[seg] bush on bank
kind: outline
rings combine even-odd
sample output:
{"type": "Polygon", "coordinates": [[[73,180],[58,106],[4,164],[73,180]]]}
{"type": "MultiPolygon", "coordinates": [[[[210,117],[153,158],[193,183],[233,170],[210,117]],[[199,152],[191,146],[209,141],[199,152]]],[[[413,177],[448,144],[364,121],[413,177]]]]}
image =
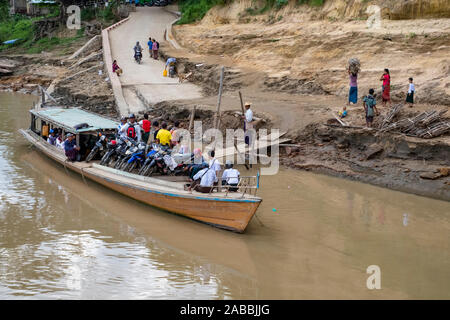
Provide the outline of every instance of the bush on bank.
{"type": "MultiPolygon", "coordinates": [[[[180,0],[178,2],[181,12],[181,18],[178,22],[178,24],[183,24],[192,23],[201,20],[211,8],[217,5],[224,5],[233,1],[234,0],[180,0]]],[[[279,9],[283,7],[289,3],[289,0],[263,0],[263,5],[260,9],[250,8],[246,10],[254,14],[261,14],[271,9],[279,9]]],[[[322,6],[326,0],[296,0],[296,4],[301,5],[305,4],[312,6],[322,6]]]]}

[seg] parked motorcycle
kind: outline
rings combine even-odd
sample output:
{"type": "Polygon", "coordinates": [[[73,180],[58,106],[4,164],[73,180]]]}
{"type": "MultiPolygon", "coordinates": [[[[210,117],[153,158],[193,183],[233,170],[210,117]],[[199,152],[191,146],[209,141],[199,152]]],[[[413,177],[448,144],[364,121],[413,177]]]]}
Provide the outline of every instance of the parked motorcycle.
{"type": "Polygon", "coordinates": [[[146,154],[146,158],[139,171],[138,174],[146,176],[147,175],[150,168],[149,166],[151,162],[157,154],[159,149],[158,144],[154,143],[152,145],[152,149],[146,154]]]}
{"type": "Polygon", "coordinates": [[[86,162],[88,162],[92,160],[97,153],[103,151],[104,147],[104,142],[107,140],[105,135],[104,135],[100,132],[99,131],[98,136],[99,138],[90,152],[86,158],[86,162]]]}
{"type": "Polygon", "coordinates": [[[117,138],[109,141],[108,141],[106,146],[107,150],[103,156],[100,162],[100,165],[108,166],[114,161],[117,156],[117,152],[126,145],[125,141],[121,139],[116,137],[117,138]]]}
{"type": "Polygon", "coordinates": [[[143,167],[140,174],[141,174],[145,176],[152,176],[154,173],[165,174],[164,170],[165,166],[166,166],[163,158],[166,154],[167,152],[167,148],[162,147],[156,144],[153,144],[152,152],[153,151],[157,151],[147,158],[146,162],[143,167]]]}
{"type": "Polygon", "coordinates": [[[116,150],[116,157],[117,155],[116,161],[114,167],[116,169],[120,169],[123,164],[124,160],[126,159],[128,150],[133,146],[132,140],[127,140],[125,143],[116,150]]]}
{"type": "Polygon", "coordinates": [[[141,167],[145,160],[145,155],[144,150],[145,152],[146,144],[142,142],[140,143],[135,145],[128,150],[127,149],[126,155],[127,155],[125,159],[121,168],[121,170],[128,172],[132,172],[136,167],[141,167]]]}

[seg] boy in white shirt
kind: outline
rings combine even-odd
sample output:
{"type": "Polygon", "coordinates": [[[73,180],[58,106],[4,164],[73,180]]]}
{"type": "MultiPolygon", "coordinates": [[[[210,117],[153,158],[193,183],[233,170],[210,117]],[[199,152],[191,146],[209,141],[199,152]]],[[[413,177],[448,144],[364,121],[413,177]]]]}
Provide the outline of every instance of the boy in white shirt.
{"type": "Polygon", "coordinates": [[[409,78],[409,87],[408,92],[406,98],[406,103],[410,104],[409,105],[409,107],[413,107],[414,102],[414,98],[415,86],[413,82],[413,78],[409,78]]]}

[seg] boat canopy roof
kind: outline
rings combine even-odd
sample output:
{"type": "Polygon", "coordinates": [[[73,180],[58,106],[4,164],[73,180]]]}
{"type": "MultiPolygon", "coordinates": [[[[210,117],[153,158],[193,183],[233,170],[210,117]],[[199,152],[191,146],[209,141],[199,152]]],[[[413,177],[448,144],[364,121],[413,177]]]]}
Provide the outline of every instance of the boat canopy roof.
{"type": "Polygon", "coordinates": [[[31,113],[45,121],[52,123],[56,126],[62,127],[67,131],[74,133],[84,133],[99,130],[113,130],[117,128],[119,122],[113,120],[78,108],[48,108],[46,109],[30,110],[31,113]],[[74,128],[81,124],[87,124],[89,127],[78,128],[74,128]]]}

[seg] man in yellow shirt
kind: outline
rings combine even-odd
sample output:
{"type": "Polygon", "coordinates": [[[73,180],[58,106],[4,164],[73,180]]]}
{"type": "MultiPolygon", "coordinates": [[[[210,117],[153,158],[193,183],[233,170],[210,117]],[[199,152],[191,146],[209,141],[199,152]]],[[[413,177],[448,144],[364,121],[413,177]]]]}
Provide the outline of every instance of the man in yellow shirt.
{"type": "Polygon", "coordinates": [[[162,145],[170,146],[170,145],[172,138],[171,132],[167,130],[167,123],[162,123],[161,128],[158,132],[156,138],[157,142],[161,144],[162,145]]]}

